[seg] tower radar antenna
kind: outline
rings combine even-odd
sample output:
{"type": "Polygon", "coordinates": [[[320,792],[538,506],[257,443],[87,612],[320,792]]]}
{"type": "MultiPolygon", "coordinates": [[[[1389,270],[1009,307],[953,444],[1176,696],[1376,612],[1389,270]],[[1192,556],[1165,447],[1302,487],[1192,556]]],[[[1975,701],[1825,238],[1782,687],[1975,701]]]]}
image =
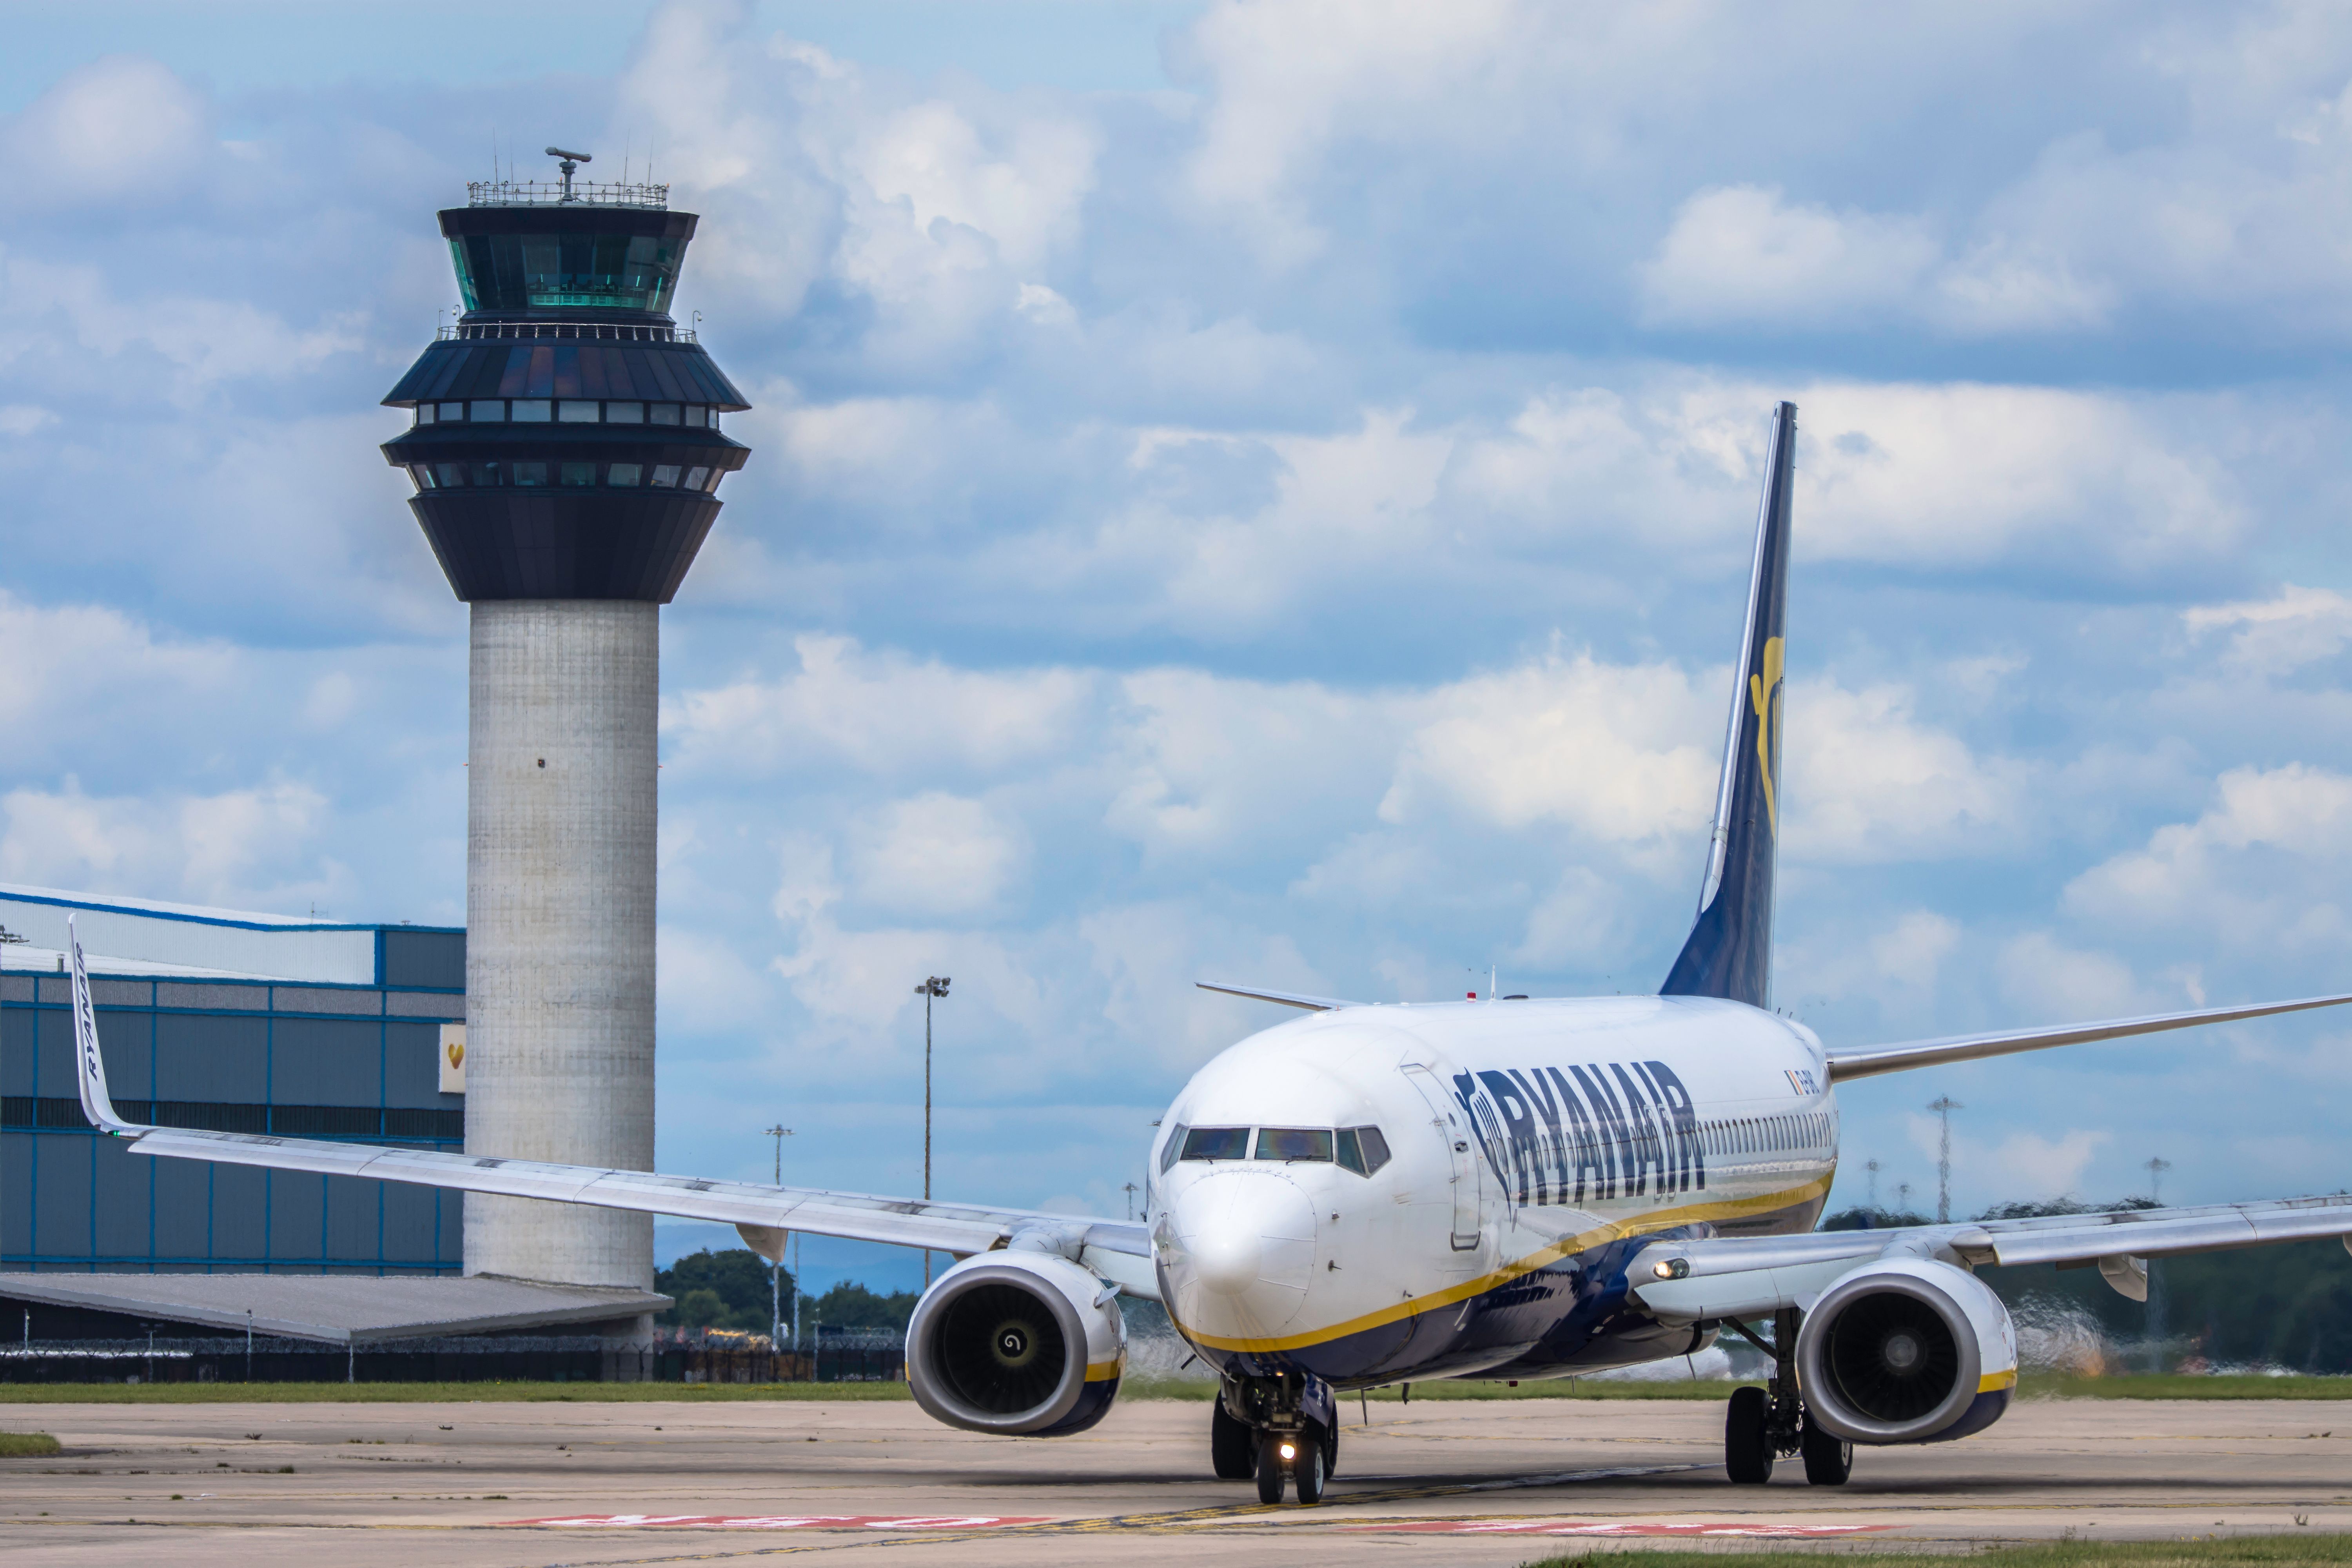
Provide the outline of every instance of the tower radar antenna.
{"type": "Polygon", "coordinates": [[[545,154],[561,160],[560,168],[563,189],[562,200],[567,203],[572,200],[572,180],[578,165],[593,162],[592,156],[584,153],[568,151],[550,144],[545,150],[545,154]]]}

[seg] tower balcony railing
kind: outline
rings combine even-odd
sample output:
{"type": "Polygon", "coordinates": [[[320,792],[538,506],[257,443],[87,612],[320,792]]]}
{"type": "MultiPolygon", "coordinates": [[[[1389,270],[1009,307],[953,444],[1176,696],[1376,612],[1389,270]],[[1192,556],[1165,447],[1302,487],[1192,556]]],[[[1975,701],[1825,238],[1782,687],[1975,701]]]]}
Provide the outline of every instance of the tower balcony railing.
{"type": "Polygon", "coordinates": [[[512,321],[445,324],[436,332],[436,341],[545,339],[619,341],[625,342],[696,343],[698,336],[694,330],[672,325],[583,321],[512,321]]]}
{"type": "Polygon", "coordinates": [[[467,183],[469,206],[584,205],[667,210],[669,186],[667,183],[520,181],[510,179],[467,183]]]}

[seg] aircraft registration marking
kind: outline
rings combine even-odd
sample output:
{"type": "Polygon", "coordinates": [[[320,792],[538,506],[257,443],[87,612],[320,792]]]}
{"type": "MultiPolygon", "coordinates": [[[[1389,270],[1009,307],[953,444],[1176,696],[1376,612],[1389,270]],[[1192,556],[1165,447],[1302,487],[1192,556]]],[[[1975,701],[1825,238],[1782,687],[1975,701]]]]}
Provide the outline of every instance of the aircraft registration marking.
{"type": "Polygon", "coordinates": [[[680,1515],[618,1514],[614,1515],[581,1515],[501,1521],[508,1526],[550,1528],[658,1528],[766,1530],[808,1529],[934,1531],[1027,1526],[1048,1522],[1048,1516],[982,1516],[961,1515],[908,1516],[841,1516],[798,1514],[765,1515],[680,1515]]]}

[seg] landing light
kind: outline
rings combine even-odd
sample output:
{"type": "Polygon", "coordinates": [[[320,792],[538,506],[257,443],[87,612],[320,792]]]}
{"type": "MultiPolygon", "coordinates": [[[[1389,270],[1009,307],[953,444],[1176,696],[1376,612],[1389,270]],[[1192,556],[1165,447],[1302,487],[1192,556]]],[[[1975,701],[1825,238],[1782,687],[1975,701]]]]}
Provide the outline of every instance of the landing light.
{"type": "Polygon", "coordinates": [[[1663,1280],[1686,1279],[1690,1273],[1690,1264],[1686,1258],[1662,1259],[1654,1264],[1653,1272],[1656,1278],[1663,1280]]]}
{"type": "Polygon", "coordinates": [[[1280,1458],[1286,1461],[1295,1459],[1297,1451],[1293,1445],[1286,1443],[1280,1446],[1280,1458]]]}

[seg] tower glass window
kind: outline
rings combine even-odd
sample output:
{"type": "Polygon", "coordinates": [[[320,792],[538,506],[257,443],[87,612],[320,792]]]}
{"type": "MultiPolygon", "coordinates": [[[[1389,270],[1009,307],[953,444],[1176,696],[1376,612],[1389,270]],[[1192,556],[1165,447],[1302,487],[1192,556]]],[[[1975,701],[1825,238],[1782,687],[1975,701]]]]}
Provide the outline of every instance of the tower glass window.
{"type": "Polygon", "coordinates": [[[467,310],[501,311],[563,308],[617,309],[667,313],[683,259],[685,242],[679,237],[606,233],[478,234],[450,239],[458,284],[467,310]]]}
{"type": "Polygon", "coordinates": [[[653,486],[660,488],[674,488],[678,484],[679,469],[677,465],[656,465],[653,469],[650,482],[653,486]]]}
{"type": "Polygon", "coordinates": [[[614,463],[610,466],[608,483],[616,487],[635,487],[640,483],[642,468],[639,464],[614,463]]]}

